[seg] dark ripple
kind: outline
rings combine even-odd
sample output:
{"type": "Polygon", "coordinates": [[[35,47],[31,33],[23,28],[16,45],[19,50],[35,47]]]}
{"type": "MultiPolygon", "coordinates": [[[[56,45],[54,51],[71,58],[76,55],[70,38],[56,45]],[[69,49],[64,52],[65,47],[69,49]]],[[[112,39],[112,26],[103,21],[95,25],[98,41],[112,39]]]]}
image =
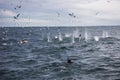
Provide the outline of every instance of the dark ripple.
{"type": "Polygon", "coordinates": [[[37,64],[37,60],[29,59],[31,60],[26,60],[21,62],[20,64],[30,66],[36,64],[37,64]]]}

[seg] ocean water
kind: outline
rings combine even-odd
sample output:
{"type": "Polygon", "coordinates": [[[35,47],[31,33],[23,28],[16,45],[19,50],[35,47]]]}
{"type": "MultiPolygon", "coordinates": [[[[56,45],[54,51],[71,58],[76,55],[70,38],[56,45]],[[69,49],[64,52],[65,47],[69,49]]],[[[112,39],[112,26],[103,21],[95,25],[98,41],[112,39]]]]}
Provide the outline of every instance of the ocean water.
{"type": "Polygon", "coordinates": [[[9,27],[1,27],[0,30],[0,80],[120,80],[120,27],[115,27],[111,26],[105,27],[99,27],[95,26],[97,27],[25,27],[13,27],[15,28],[9,27]],[[69,58],[73,63],[66,63],[69,58]]]}

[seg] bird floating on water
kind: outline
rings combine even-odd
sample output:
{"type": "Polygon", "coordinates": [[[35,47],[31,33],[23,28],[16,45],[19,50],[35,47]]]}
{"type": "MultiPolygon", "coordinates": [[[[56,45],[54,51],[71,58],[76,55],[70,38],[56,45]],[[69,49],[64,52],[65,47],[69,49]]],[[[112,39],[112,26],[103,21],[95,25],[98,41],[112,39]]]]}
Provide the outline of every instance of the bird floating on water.
{"type": "Polygon", "coordinates": [[[23,39],[24,40],[20,40],[20,43],[23,44],[28,43],[28,41],[23,39]]]}
{"type": "Polygon", "coordinates": [[[69,59],[67,59],[67,63],[70,64],[74,63],[69,59]]]}

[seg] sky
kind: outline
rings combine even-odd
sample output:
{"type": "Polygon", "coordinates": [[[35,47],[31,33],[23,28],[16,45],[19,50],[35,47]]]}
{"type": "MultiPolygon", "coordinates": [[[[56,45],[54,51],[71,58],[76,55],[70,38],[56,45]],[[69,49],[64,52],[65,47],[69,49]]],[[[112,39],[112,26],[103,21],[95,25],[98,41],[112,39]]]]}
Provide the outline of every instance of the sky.
{"type": "Polygon", "coordinates": [[[105,25],[109,26],[114,25],[120,25],[120,0],[0,0],[0,27],[9,26],[7,27],[14,26],[12,27],[21,26],[98,26],[105,25]]]}

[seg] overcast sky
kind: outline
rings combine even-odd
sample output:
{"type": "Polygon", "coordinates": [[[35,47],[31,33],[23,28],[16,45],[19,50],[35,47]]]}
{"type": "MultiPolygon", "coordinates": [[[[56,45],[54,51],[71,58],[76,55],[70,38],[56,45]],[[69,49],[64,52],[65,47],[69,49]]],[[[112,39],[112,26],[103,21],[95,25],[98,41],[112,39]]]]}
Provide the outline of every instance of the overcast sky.
{"type": "Polygon", "coordinates": [[[97,25],[120,25],[120,0],[0,0],[0,26],[97,26],[97,25]],[[14,19],[13,17],[17,17],[17,19],[14,19]],[[17,14],[21,14],[17,17],[17,14]],[[73,13],[73,15],[71,16],[69,14],[72,14],[73,13]]]}

